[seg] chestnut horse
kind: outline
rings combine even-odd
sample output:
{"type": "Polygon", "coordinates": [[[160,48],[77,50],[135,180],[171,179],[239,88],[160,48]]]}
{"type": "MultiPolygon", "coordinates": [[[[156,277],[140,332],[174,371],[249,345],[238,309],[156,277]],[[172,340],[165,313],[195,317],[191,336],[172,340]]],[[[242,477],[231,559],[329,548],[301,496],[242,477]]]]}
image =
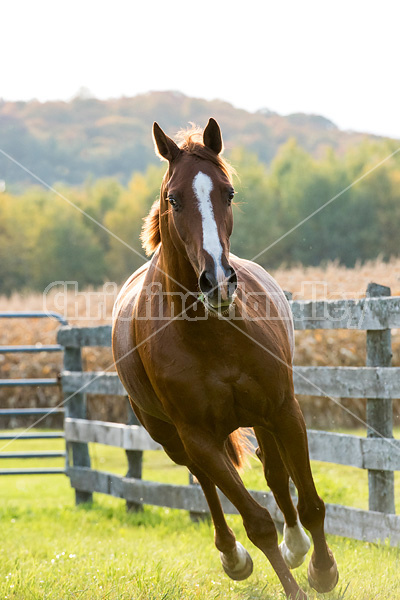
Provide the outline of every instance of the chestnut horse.
{"type": "Polygon", "coordinates": [[[307,596],[299,587],[290,571],[303,562],[310,547],[310,541],[302,526],[310,532],[315,547],[308,568],[309,584],[319,592],[331,591],[338,581],[336,562],[326,542],[324,530],[325,507],[315,488],[310,466],[305,423],[294,393],[292,376],[293,328],[290,308],[279,285],[261,266],[229,253],[233,222],[231,205],[233,197],[232,170],[221,155],[223,147],[220,129],[215,119],[210,119],[202,135],[196,130],[188,131],[179,147],[155,122],[153,132],[157,153],[169,163],[162,183],[160,198],[153,206],[145,222],[142,234],[143,245],[152,258],[132,275],[121,291],[114,310],[113,351],[117,369],[136,415],[152,437],[176,463],[187,467],[200,483],[208,503],[215,528],[215,541],[225,572],[235,580],[245,579],[253,572],[252,560],[226,523],[216,488],[220,489],[240,513],[249,539],[263,552],[273,566],[288,598],[305,600],[307,596]],[[244,459],[244,434],[238,429],[253,427],[259,447],[256,452],[262,463],[267,482],[285,519],[283,542],[278,546],[277,532],[268,510],[257,503],[246,489],[237,471],[244,459]],[[298,489],[298,507],[294,507],[289,490],[289,475],[298,489]]]}

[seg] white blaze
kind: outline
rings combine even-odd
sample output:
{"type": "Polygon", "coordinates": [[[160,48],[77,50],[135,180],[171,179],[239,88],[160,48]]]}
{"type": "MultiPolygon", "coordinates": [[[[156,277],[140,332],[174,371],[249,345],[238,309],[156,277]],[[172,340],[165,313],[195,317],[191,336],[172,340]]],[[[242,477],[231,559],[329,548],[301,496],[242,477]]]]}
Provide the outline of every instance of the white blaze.
{"type": "Polygon", "coordinates": [[[213,184],[211,178],[199,170],[193,181],[193,190],[198,201],[198,205],[202,220],[203,242],[203,247],[214,260],[216,271],[216,276],[218,280],[224,280],[225,276],[222,267],[221,259],[223,251],[219,236],[210,195],[213,188],[213,184]]]}

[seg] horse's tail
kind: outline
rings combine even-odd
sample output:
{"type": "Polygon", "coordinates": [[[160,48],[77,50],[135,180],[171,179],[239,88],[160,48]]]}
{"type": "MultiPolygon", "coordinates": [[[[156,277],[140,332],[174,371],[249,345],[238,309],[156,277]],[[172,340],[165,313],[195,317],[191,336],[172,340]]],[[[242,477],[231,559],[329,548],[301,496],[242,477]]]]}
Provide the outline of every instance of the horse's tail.
{"type": "Polygon", "coordinates": [[[247,456],[252,453],[253,447],[249,437],[252,430],[239,428],[230,434],[225,443],[225,450],[234,465],[239,469],[241,469],[245,467],[247,463],[247,456]]]}

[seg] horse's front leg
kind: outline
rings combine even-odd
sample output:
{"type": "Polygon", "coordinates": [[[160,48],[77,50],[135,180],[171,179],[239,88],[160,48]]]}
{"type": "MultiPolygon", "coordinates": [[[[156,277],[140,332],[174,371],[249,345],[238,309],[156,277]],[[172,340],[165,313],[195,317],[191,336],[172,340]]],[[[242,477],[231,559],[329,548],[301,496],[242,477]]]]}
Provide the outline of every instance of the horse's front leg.
{"type": "Polygon", "coordinates": [[[225,518],[222,508],[221,503],[214,484],[201,470],[194,466],[190,466],[190,470],[200,483],[209,506],[215,530],[215,544],[220,553],[221,562],[224,570],[229,577],[235,580],[243,580],[249,577],[253,570],[253,563],[250,555],[240,542],[236,541],[234,534],[227,524],[225,518]]]}

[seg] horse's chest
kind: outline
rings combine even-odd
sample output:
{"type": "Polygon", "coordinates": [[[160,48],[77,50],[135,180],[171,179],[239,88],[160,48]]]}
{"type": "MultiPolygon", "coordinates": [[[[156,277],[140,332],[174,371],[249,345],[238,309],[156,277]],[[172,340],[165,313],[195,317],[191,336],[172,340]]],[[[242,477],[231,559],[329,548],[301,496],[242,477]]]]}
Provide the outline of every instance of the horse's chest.
{"type": "Polygon", "coordinates": [[[199,335],[195,327],[191,333],[184,330],[184,336],[180,328],[167,327],[157,337],[157,343],[145,343],[139,350],[147,373],[157,396],[172,419],[176,418],[178,413],[182,418],[201,419],[225,419],[228,414],[238,427],[254,420],[254,415],[267,416],[280,401],[283,389],[288,383],[280,376],[283,372],[278,362],[272,361],[268,353],[260,359],[258,346],[248,343],[246,336],[231,338],[225,335],[222,340],[216,334],[212,337],[199,335]]]}
{"type": "Polygon", "coordinates": [[[235,398],[242,397],[260,396],[262,388],[258,375],[250,365],[246,365],[237,355],[220,349],[214,349],[210,351],[194,356],[184,352],[180,353],[172,353],[167,356],[159,355],[157,359],[151,361],[153,372],[151,377],[157,387],[163,394],[173,397],[176,401],[180,398],[200,399],[199,401],[216,403],[225,402],[234,403],[235,398]]]}

